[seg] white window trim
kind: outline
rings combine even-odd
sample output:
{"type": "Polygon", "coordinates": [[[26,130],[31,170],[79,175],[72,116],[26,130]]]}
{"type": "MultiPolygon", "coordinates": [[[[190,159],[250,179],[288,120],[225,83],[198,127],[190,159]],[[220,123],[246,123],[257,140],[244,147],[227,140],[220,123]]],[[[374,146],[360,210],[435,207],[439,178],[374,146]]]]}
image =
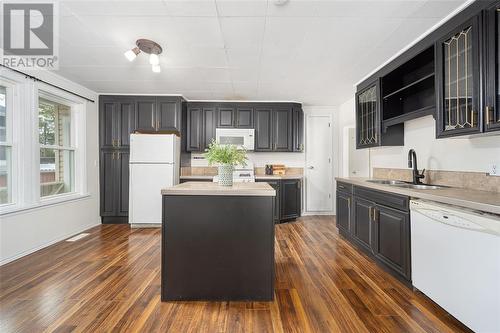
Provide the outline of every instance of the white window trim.
{"type": "Polygon", "coordinates": [[[2,85],[10,85],[12,89],[12,105],[11,118],[6,121],[12,121],[11,131],[12,137],[12,181],[12,203],[0,205],[0,216],[8,215],[58,204],[65,202],[90,198],[87,188],[86,137],[86,112],[88,101],[41,82],[35,82],[14,72],[6,71],[1,73],[0,80],[2,85]],[[38,127],[38,100],[40,96],[58,102],[71,105],[72,114],[71,131],[73,147],[67,147],[75,151],[75,180],[73,192],[40,198],[40,149],[38,127]]]}

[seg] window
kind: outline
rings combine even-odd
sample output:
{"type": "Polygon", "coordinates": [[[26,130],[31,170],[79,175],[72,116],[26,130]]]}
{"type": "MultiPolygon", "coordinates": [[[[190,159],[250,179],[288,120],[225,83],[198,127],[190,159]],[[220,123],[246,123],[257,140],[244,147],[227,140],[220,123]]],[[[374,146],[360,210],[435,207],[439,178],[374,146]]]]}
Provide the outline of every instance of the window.
{"type": "Polygon", "coordinates": [[[6,204],[12,202],[12,157],[11,159],[12,146],[10,138],[11,134],[8,128],[8,119],[11,107],[8,100],[7,87],[3,86],[0,86],[0,205],[6,204]]]}
{"type": "Polygon", "coordinates": [[[38,109],[40,154],[40,197],[44,197],[73,192],[75,191],[75,150],[72,129],[72,110],[70,106],[40,96],[38,109]]]}

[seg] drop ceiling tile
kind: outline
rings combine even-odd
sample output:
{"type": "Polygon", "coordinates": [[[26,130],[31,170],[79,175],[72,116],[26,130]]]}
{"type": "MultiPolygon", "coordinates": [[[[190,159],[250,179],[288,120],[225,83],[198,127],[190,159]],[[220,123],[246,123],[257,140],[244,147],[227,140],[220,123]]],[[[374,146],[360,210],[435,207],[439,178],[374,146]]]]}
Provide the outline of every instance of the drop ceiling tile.
{"type": "Polygon", "coordinates": [[[168,15],[173,16],[181,16],[204,17],[215,17],[217,14],[217,12],[215,4],[215,0],[199,0],[201,1],[193,0],[163,0],[167,8],[168,15]]]}
{"type": "Polygon", "coordinates": [[[361,1],[357,0],[353,1],[317,1],[316,3],[317,16],[326,17],[335,17],[358,18],[362,17],[371,18],[377,17],[380,18],[386,18],[390,17],[395,18],[402,18],[407,17],[409,13],[417,9],[425,4],[428,0],[393,1],[395,0],[381,1],[375,0],[361,1]]]}
{"type": "Polygon", "coordinates": [[[232,81],[257,81],[259,78],[259,73],[258,66],[256,67],[248,67],[234,68],[230,68],[230,73],[232,81]]]}
{"type": "Polygon", "coordinates": [[[244,47],[246,48],[257,47],[261,44],[265,25],[265,17],[232,17],[230,18],[221,18],[220,21],[224,40],[226,48],[240,48],[244,47]]]}
{"type": "Polygon", "coordinates": [[[236,48],[226,49],[227,60],[229,67],[234,67],[236,68],[241,67],[251,67],[255,68],[259,66],[260,56],[261,51],[259,47],[255,47],[251,48],[236,48]]]}
{"type": "Polygon", "coordinates": [[[59,2],[60,6],[60,14],[63,16],[69,16],[73,15],[78,16],[110,16],[111,14],[114,16],[165,16],[169,15],[166,4],[161,0],[148,0],[142,1],[138,0],[132,1],[105,1],[70,1],[64,0],[59,2]]]}
{"type": "Polygon", "coordinates": [[[268,2],[267,15],[271,17],[279,17],[283,16],[292,17],[309,17],[316,16],[317,12],[317,5],[318,1],[304,0],[290,0],[283,5],[276,5],[276,0],[269,0],[268,2]]]}
{"type": "Polygon", "coordinates": [[[261,16],[265,16],[267,9],[267,0],[216,0],[216,3],[219,15],[223,17],[238,16],[250,17],[261,16]]]}
{"type": "Polygon", "coordinates": [[[204,81],[221,82],[231,82],[231,77],[230,70],[227,68],[199,68],[198,70],[197,68],[198,74],[204,81]]]}

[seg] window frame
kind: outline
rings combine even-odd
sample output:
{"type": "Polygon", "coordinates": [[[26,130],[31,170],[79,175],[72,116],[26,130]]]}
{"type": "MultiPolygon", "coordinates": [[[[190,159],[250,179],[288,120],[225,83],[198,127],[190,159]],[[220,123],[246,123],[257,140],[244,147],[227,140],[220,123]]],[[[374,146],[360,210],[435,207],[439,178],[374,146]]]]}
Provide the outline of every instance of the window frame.
{"type": "Polygon", "coordinates": [[[12,105],[9,122],[12,148],[11,153],[11,165],[12,173],[10,177],[12,186],[11,195],[12,203],[0,204],[0,216],[22,214],[27,211],[40,209],[48,206],[57,205],[70,201],[84,200],[90,197],[87,187],[87,174],[86,141],[87,117],[86,112],[90,107],[90,103],[84,99],[42,82],[35,81],[17,73],[3,70],[0,74],[0,84],[4,86],[9,85],[11,93],[12,105]],[[71,124],[72,145],[75,149],[74,158],[74,187],[72,192],[51,196],[40,197],[40,155],[38,107],[38,101],[41,94],[53,101],[71,106],[72,115],[71,124]]]}
{"type": "Polygon", "coordinates": [[[79,98],[70,94],[42,83],[38,83],[36,91],[36,103],[35,107],[36,113],[36,150],[35,154],[36,158],[37,172],[36,184],[34,184],[34,188],[35,196],[40,204],[50,204],[73,199],[87,195],[86,189],[85,150],[85,127],[86,122],[84,108],[86,102],[79,98]],[[41,196],[40,189],[41,189],[40,168],[40,150],[43,148],[73,151],[74,161],[74,180],[73,178],[74,186],[72,191],[64,193],[46,196],[41,196]],[[71,111],[70,146],[54,145],[46,145],[40,144],[38,127],[39,105],[40,98],[46,99],[52,102],[59,103],[70,107],[71,111]]]}
{"type": "Polygon", "coordinates": [[[18,110],[18,82],[5,77],[3,77],[0,85],[6,88],[6,121],[5,125],[6,131],[6,141],[4,142],[0,141],[0,146],[6,147],[10,147],[10,167],[8,181],[8,185],[10,188],[10,198],[9,202],[0,205],[0,209],[11,208],[15,208],[19,203],[18,179],[17,168],[18,164],[17,147],[14,135],[18,134],[14,132],[14,119],[17,112],[12,110],[18,110]]]}

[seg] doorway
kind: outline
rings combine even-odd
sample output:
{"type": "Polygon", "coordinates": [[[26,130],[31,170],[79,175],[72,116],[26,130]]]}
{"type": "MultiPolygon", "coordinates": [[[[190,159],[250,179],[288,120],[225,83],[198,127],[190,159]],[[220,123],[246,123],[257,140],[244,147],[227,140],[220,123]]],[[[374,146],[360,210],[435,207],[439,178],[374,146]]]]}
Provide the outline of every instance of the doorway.
{"type": "Polygon", "coordinates": [[[319,213],[330,214],[333,210],[333,197],[332,193],[333,187],[332,156],[332,118],[330,114],[308,114],[306,117],[306,167],[305,171],[306,179],[306,198],[305,211],[308,213],[319,213]]]}

